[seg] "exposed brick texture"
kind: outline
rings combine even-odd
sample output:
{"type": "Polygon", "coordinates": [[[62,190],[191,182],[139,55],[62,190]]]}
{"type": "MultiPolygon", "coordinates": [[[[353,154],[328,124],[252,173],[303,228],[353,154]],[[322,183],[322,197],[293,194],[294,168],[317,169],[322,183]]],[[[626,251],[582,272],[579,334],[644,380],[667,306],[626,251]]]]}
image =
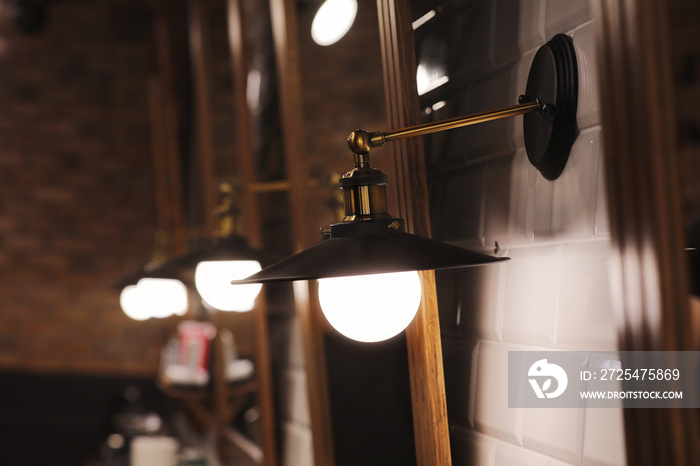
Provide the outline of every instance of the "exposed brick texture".
{"type": "Polygon", "coordinates": [[[7,17],[0,24],[0,35],[3,45],[0,60],[0,273],[0,368],[38,371],[131,374],[151,374],[157,370],[160,345],[174,328],[175,320],[135,322],[121,312],[115,282],[147,261],[156,225],[151,160],[146,79],[154,64],[153,16],[149,2],[68,0],[52,5],[46,30],[32,37],[19,33],[7,17]]]}

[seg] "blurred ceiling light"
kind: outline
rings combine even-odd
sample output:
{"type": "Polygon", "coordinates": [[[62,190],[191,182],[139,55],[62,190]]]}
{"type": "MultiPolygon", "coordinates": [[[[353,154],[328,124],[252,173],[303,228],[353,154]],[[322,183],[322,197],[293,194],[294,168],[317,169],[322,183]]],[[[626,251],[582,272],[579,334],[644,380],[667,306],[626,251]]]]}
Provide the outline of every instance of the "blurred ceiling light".
{"type": "Polygon", "coordinates": [[[436,16],[436,11],[434,10],[430,10],[422,16],[414,21],[413,20],[412,27],[414,31],[423,25],[436,16]]]}
{"type": "Polygon", "coordinates": [[[358,6],[356,0],[326,0],[318,10],[312,23],[311,32],[312,38],[318,45],[327,46],[335,43],[343,37],[350,29],[356,17],[358,6]]]}

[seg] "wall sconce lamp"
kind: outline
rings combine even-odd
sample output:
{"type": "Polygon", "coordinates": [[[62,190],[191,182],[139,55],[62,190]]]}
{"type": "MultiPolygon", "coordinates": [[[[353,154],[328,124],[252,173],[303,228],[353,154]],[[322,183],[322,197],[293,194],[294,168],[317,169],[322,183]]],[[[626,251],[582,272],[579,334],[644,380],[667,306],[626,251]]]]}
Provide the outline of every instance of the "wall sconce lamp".
{"type": "Polygon", "coordinates": [[[236,213],[233,188],[227,184],[222,184],[220,188],[220,202],[215,211],[218,218],[218,227],[213,239],[207,242],[206,246],[192,253],[166,261],[160,253],[139,273],[122,280],[118,286],[123,288],[120,297],[120,304],[125,314],[134,320],[146,320],[153,317],[164,318],[173,315],[185,315],[188,309],[188,298],[187,287],[178,277],[181,271],[194,269],[194,281],[195,287],[205,306],[223,311],[247,312],[253,309],[257,298],[262,288],[261,284],[242,285],[231,288],[231,280],[246,277],[262,269],[261,262],[267,264],[272,262],[268,256],[251,248],[245,238],[235,233],[236,213]]]}
{"type": "Polygon", "coordinates": [[[231,281],[249,276],[261,270],[263,264],[272,263],[267,255],[250,247],[248,241],[236,232],[237,227],[236,192],[230,184],[222,183],[219,189],[220,200],[215,211],[218,221],[217,230],[212,240],[203,248],[186,255],[170,260],[157,269],[158,274],[173,274],[181,270],[195,270],[194,275],[195,288],[206,306],[222,311],[248,312],[254,308],[255,301],[263,285],[255,283],[231,287],[231,281]]]}
{"type": "Polygon", "coordinates": [[[132,319],[141,321],[153,318],[165,318],[174,315],[184,316],[188,309],[188,298],[186,286],[181,281],[174,278],[145,276],[134,283],[124,286],[120,295],[120,305],[124,313],[132,319]]]}
{"type": "Polygon", "coordinates": [[[531,66],[525,93],[516,106],[385,132],[354,131],[349,135],[348,144],[354,156],[354,167],[338,181],[344,195],[345,216],[343,221],[321,231],[330,238],[310,248],[277,263],[243,280],[235,280],[233,284],[242,284],[319,279],[319,302],[327,319],[339,332],[352,339],[368,342],[385,340],[401,332],[413,319],[421,299],[420,281],[416,271],[464,267],[497,262],[508,258],[493,257],[404,232],[404,219],[394,218],[387,212],[386,199],[387,175],[370,166],[369,150],[395,140],[423,135],[523,114],[524,136],[528,158],[546,179],[554,180],[562,173],[578,131],[576,121],[578,90],[578,71],[573,43],[569,36],[558,34],[538,50],[531,66]]]}
{"type": "Polygon", "coordinates": [[[124,313],[132,319],[142,321],[152,318],[165,318],[174,315],[184,316],[188,310],[188,296],[186,286],[175,275],[168,271],[158,270],[165,261],[164,246],[166,237],[162,233],[156,235],[154,251],[150,262],[144,266],[143,270],[138,273],[128,276],[115,285],[122,290],[120,294],[120,305],[124,313]]]}

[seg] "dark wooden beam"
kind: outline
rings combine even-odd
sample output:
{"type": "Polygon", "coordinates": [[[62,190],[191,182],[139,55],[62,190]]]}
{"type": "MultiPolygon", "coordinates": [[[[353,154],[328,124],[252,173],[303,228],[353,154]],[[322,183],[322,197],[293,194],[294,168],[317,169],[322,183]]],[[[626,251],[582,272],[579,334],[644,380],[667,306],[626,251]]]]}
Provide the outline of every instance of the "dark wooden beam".
{"type": "MultiPolygon", "coordinates": [[[[671,66],[669,54],[666,3],[653,0],[599,0],[592,3],[597,29],[597,47],[599,59],[602,119],[604,131],[604,161],[615,265],[612,276],[615,307],[619,318],[620,351],[674,351],[690,349],[688,294],[683,256],[684,225],[682,220],[677,165],[676,128],[673,105],[671,66]]],[[[624,413],[628,463],[638,465],[687,465],[700,463],[697,421],[691,409],[627,409],[624,413]]]]}

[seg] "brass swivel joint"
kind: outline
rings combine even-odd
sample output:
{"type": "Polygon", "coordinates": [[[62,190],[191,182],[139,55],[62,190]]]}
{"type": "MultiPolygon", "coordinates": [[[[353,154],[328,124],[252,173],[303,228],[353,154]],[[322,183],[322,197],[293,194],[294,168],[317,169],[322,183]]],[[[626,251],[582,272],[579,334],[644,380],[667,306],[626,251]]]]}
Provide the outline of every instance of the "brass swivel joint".
{"type": "Polygon", "coordinates": [[[387,176],[380,170],[370,167],[369,158],[369,152],[371,148],[383,145],[383,134],[379,132],[371,133],[365,130],[354,130],[348,138],[348,145],[354,156],[354,168],[342,176],[339,183],[343,192],[345,213],[344,222],[362,221],[391,218],[387,211],[387,201],[386,194],[387,176]]]}

